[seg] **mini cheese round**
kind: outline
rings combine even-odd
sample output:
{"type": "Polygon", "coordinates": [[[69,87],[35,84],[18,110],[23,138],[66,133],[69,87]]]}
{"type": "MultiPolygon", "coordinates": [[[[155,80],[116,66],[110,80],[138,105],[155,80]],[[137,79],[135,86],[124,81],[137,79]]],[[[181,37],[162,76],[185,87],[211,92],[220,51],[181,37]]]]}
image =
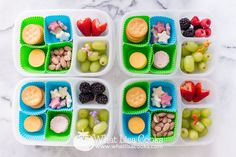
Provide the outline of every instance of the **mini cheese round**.
{"type": "Polygon", "coordinates": [[[142,133],[145,127],[145,123],[143,119],[137,116],[130,118],[130,120],[128,122],[128,127],[130,131],[134,134],[138,134],[142,133]]]}
{"type": "Polygon", "coordinates": [[[157,51],[154,55],[154,59],[153,63],[154,67],[155,67],[159,69],[165,68],[168,64],[170,60],[169,57],[169,55],[164,51],[157,51]]]}
{"type": "Polygon", "coordinates": [[[69,123],[69,119],[66,115],[62,114],[64,115],[58,115],[53,118],[50,122],[50,129],[56,133],[58,133],[59,134],[64,132],[68,129],[69,125],[70,121],[69,123]]]}
{"type": "Polygon", "coordinates": [[[138,87],[134,87],[130,89],[129,89],[127,93],[126,94],[126,101],[129,106],[134,108],[138,108],[144,105],[146,101],[146,93],[142,88],[138,87]]]}
{"type": "Polygon", "coordinates": [[[45,61],[45,54],[43,50],[39,49],[35,49],[31,51],[28,59],[29,63],[32,67],[39,67],[43,65],[45,61]]]}
{"type": "Polygon", "coordinates": [[[24,127],[26,131],[31,132],[36,132],[40,131],[43,125],[43,121],[42,121],[41,117],[37,116],[30,116],[26,118],[24,122],[24,127]]]}
{"type": "Polygon", "coordinates": [[[143,53],[139,52],[135,52],[132,54],[131,55],[129,59],[130,64],[133,68],[138,69],[143,69],[147,64],[147,59],[145,55],[143,53]]]}

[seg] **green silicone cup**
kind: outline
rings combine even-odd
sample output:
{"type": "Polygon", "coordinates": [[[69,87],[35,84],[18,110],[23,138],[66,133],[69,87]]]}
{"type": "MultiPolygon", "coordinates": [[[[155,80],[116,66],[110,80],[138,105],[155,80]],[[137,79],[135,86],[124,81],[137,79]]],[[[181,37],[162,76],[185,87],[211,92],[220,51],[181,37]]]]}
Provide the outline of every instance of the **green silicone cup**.
{"type": "Polygon", "coordinates": [[[149,91],[150,86],[149,82],[145,81],[141,81],[139,82],[135,82],[131,83],[124,88],[123,93],[122,105],[122,109],[123,113],[130,114],[139,114],[147,112],[148,110],[150,95],[150,89],[149,91]],[[127,91],[133,87],[139,87],[143,89],[146,93],[147,98],[146,103],[142,106],[138,108],[133,108],[128,105],[126,101],[126,93],[129,92],[127,91]]]}
{"type": "Polygon", "coordinates": [[[150,39],[150,24],[149,26],[150,17],[148,16],[133,16],[128,18],[127,18],[124,23],[123,32],[123,42],[125,43],[129,43],[133,44],[138,45],[148,44],[150,39]],[[128,39],[126,35],[126,28],[130,20],[134,19],[132,18],[140,18],[144,19],[147,23],[148,27],[148,31],[146,35],[146,36],[142,42],[138,43],[133,43],[130,41],[128,39]]]}
{"type": "Polygon", "coordinates": [[[44,73],[45,71],[45,64],[47,53],[47,46],[35,46],[27,45],[23,45],[22,47],[21,45],[20,52],[20,64],[22,68],[23,69],[28,72],[33,73],[44,73]],[[44,51],[45,55],[45,60],[43,65],[39,67],[32,67],[29,63],[28,59],[31,51],[35,49],[40,49],[44,51]]]}
{"type": "MultiPolygon", "coordinates": [[[[175,122],[175,126],[173,132],[175,133],[171,136],[167,137],[158,137],[158,138],[153,136],[151,131],[151,134],[150,132],[151,137],[151,141],[154,142],[161,143],[159,144],[164,143],[169,143],[174,141],[175,139],[176,141],[177,136],[177,132],[178,120],[178,116],[177,112],[174,112],[163,109],[164,110],[159,110],[151,113],[151,121],[150,121],[152,125],[152,120],[154,113],[166,112],[167,113],[174,113],[175,117],[174,122],[175,122]]],[[[152,127],[151,130],[152,132],[152,127]]]]}
{"type": "Polygon", "coordinates": [[[129,72],[134,73],[148,73],[150,70],[152,56],[150,55],[152,54],[151,51],[151,47],[148,45],[139,46],[141,45],[126,44],[126,42],[123,46],[123,63],[125,67],[129,72]],[[133,67],[131,65],[129,61],[130,56],[135,52],[140,52],[146,56],[147,60],[147,64],[144,68],[140,69],[136,69],[133,67]]]}
{"type": "Polygon", "coordinates": [[[176,55],[177,57],[176,52],[176,44],[171,45],[167,45],[153,44],[152,47],[152,59],[151,63],[150,72],[156,74],[166,74],[164,75],[172,73],[176,68],[176,58],[177,60],[176,55]],[[159,68],[154,67],[153,63],[154,61],[154,56],[155,52],[157,52],[158,51],[165,51],[169,56],[169,62],[167,66],[162,69],[157,69],[159,68]]]}
{"type": "Polygon", "coordinates": [[[45,136],[46,140],[55,141],[65,141],[69,139],[71,132],[72,116],[72,111],[62,111],[50,110],[48,111],[47,112],[46,128],[46,132],[45,136]],[[69,119],[69,125],[68,129],[64,132],[59,134],[57,133],[56,133],[50,129],[50,121],[56,116],[58,115],[66,115],[69,119]]]}
{"type": "MultiPolygon", "coordinates": [[[[25,27],[30,24],[36,24],[42,26],[44,29],[44,18],[40,16],[32,16],[34,17],[29,17],[24,19],[21,24],[20,33],[20,43],[23,44],[28,44],[26,43],[25,43],[22,37],[22,32],[25,27]]],[[[43,45],[46,43],[44,42],[40,44],[37,45],[43,45]]]]}
{"type": "Polygon", "coordinates": [[[50,64],[51,55],[50,51],[51,53],[51,50],[62,48],[66,46],[71,46],[69,47],[73,48],[73,46],[72,42],[59,42],[61,43],[57,43],[51,44],[49,45],[46,59],[45,69],[47,73],[64,73],[68,72],[68,71],[71,67],[71,65],[69,69],[55,70],[49,70],[49,68],[48,68],[50,64]]]}

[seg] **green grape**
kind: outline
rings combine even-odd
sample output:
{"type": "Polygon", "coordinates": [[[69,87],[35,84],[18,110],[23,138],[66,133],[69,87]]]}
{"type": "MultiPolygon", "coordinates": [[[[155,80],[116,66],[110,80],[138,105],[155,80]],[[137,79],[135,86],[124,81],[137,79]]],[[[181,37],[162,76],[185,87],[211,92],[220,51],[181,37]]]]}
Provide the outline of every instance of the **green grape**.
{"type": "Polygon", "coordinates": [[[195,130],[191,129],[190,131],[189,129],[189,139],[192,140],[197,140],[198,138],[198,132],[195,130]]]}
{"type": "Polygon", "coordinates": [[[80,49],[79,49],[77,53],[77,60],[80,62],[85,62],[87,58],[87,52],[80,49]]]}
{"type": "Polygon", "coordinates": [[[209,61],[212,57],[211,53],[207,52],[203,54],[203,61],[205,62],[209,61]]]}
{"type": "Polygon", "coordinates": [[[77,131],[83,131],[87,128],[89,123],[88,119],[80,119],[77,123],[76,125],[77,131]]]}
{"type": "Polygon", "coordinates": [[[180,67],[182,71],[185,71],[184,66],[184,58],[181,58],[180,63],[180,67]]]}
{"type": "Polygon", "coordinates": [[[97,124],[93,127],[93,133],[97,135],[101,135],[104,134],[108,127],[107,123],[103,121],[97,124]]]}
{"type": "Polygon", "coordinates": [[[182,51],[181,56],[184,57],[188,55],[191,55],[191,52],[187,50],[183,45],[182,47],[182,51]]]}
{"type": "Polygon", "coordinates": [[[185,43],[184,46],[186,49],[187,50],[191,52],[195,52],[198,48],[198,44],[195,42],[189,41],[185,43]]]}
{"type": "Polygon", "coordinates": [[[95,123],[94,117],[93,116],[89,116],[89,120],[88,118],[89,123],[89,127],[92,128],[94,127],[95,123]]]}
{"type": "Polygon", "coordinates": [[[195,62],[199,62],[202,61],[203,58],[203,54],[200,52],[194,52],[192,55],[194,59],[195,62]]]}
{"type": "Polygon", "coordinates": [[[80,109],[78,115],[79,113],[79,117],[80,119],[87,118],[89,114],[89,110],[85,109],[81,109],[81,111],[80,109]]]}
{"type": "Polygon", "coordinates": [[[88,128],[84,129],[84,132],[88,132],[88,135],[91,135],[92,133],[92,129],[90,127],[86,127],[88,128]]]}
{"type": "Polygon", "coordinates": [[[190,123],[188,119],[183,118],[182,121],[182,128],[187,128],[187,130],[190,126],[190,123]]]}
{"type": "Polygon", "coordinates": [[[204,126],[208,127],[212,125],[212,120],[208,118],[203,118],[202,120],[201,118],[201,122],[204,126]]]}
{"type": "Polygon", "coordinates": [[[92,47],[92,42],[85,42],[84,45],[85,48],[88,44],[89,47],[89,50],[92,51],[93,50],[92,47]]]}
{"type": "Polygon", "coordinates": [[[201,117],[208,118],[211,114],[211,110],[207,108],[203,109],[201,111],[201,117]]]}
{"type": "Polygon", "coordinates": [[[194,121],[192,122],[191,123],[191,127],[195,130],[199,132],[202,132],[205,128],[205,126],[200,122],[199,121],[195,123],[194,121]]]}
{"type": "Polygon", "coordinates": [[[92,46],[93,50],[98,51],[101,53],[105,53],[105,52],[107,48],[107,43],[104,41],[94,41],[92,44],[92,46]]]}
{"type": "Polygon", "coordinates": [[[88,61],[84,61],[86,62],[81,63],[80,68],[81,71],[84,72],[88,72],[90,68],[90,62],[88,61]]]}
{"type": "Polygon", "coordinates": [[[187,138],[189,133],[188,130],[189,129],[183,128],[181,130],[181,137],[183,138],[187,138]]]}
{"type": "Polygon", "coordinates": [[[99,119],[100,121],[104,121],[107,122],[109,118],[109,112],[105,109],[101,109],[98,114],[99,119]]]}
{"type": "Polygon", "coordinates": [[[200,109],[193,109],[191,113],[191,116],[193,119],[194,115],[198,118],[200,118],[201,114],[201,113],[200,109]]]}
{"type": "Polygon", "coordinates": [[[93,62],[92,62],[90,66],[90,71],[93,72],[98,72],[101,68],[101,66],[99,62],[97,61],[93,62]]]}
{"type": "Polygon", "coordinates": [[[203,131],[198,133],[199,137],[203,137],[204,136],[208,133],[208,129],[206,127],[203,131]]]}
{"type": "Polygon", "coordinates": [[[192,56],[186,56],[184,59],[184,67],[186,72],[190,72],[188,73],[194,72],[195,68],[194,60],[192,56]]]}
{"type": "Polygon", "coordinates": [[[108,61],[108,56],[104,54],[105,55],[102,55],[99,61],[99,63],[103,66],[107,65],[108,61]]]}
{"type": "Polygon", "coordinates": [[[198,69],[202,72],[206,71],[208,66],[205,62],[200,62],[198,65],[198,69]]]}
{"type": "Polygon", "coordinates": [[[98,52],[93,52],[90,54],[88,54],[88,60],[91,61],[96,61],[100,59],[100,56],[98,52]]]}
{"type": "Polygon", "coordinates": [[[185,118],[189,118],[191,114],[191,110],[189,109],[184,109],[182,113],[182,117],[185,118]]]}

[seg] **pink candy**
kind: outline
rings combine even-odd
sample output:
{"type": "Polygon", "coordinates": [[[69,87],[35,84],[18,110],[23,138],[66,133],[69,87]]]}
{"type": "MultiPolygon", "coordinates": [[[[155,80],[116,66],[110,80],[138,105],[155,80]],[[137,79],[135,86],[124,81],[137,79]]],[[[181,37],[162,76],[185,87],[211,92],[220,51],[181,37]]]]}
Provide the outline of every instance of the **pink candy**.
{"type": "Polygon", "coordinates": [[[171,103],[172,97],[170,96],[166,93],[164,93],[161,97],[161,104],[164,105],[168,106],[172,104],[171,103]]]}
{"type": "Polygon", "coordinates": [[[152,37],[153,43],[161,42],[166,43],[167,43],[169,38],[170,38],[170,32],[171,28],[169,23],[168,22],[165,26],[165,24],[161,22],[157,22],[157,24],[153,26],[152,32],[153,38],[152,37]]]}
{"type": "Polygon", "coordinates": [[[50,101],[52,102],[48,105],[52,108],[55,109],[55,108],[59,108],[61,103],[60,102],[60,98],[54,98],[50,101]]]}

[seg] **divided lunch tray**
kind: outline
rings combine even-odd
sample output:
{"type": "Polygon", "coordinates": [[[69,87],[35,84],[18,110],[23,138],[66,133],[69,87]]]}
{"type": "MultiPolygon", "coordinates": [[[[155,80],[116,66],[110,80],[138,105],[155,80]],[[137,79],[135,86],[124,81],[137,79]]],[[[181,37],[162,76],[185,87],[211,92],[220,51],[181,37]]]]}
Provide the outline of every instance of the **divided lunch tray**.
{"type": "MultiPolygon", "coordinates": [[[[122,84],[120,88],[119,95],[119,102],[118,100],[119,108],[119,129],[120,135],[124,142],[137,146],[141,145],[152,146],[187,146],[200,145],[204,145],[208,144],[212,142],[215,134],[216,126],[214,119],[215,115],[214,109],[217,102],[217,92],[214,83],[208,79],[198,78],[200,79],[192,78],[187,78],[173,77],[171,78],[160,79],[148,78],[137,78],[129,79],[122,84]],[[160,109],[160,108],[155,111],[148,111],[152,113],[160,111],[175,112],[177,116],[176,123],[176,135],[171,141],[165,142],[164,139],[158,139],[164,141],[164,143],[154,143],[148,140],[148,135],[150,138],[151,130],[151,126],[150,126],[147,138],[147,141],[142,141],[134,140],[134,138],[127,136],[131,136],[126,132],[124,127],[128,121],[124,119],[124,115],[128,116],[141,115],[139,114],[134,114],[130,113],[125,115],[121,107],[123,106],[122,101],[125,96],[125,89],[128,85],[142,81],[142,85],[145,82],[149,84],[154,82],[158,83],[163,82],[167,82],[173,84],[175,87],[175,93],[173,99],[176,99],[175,104],[176,102],[175,111],[172,107],[170,108],[160,109]],[[208,128],[208,134],[202,137],[195,141],[191,141],[187,139],[183,139],[180,135],[181,126],[182,122],[182,111],[186,108],[192,109],[195,108],[208,108],[212,111],[212,115],[209,117],[213,120],[213,124],[208,128]],[[189,103],[182,99],[179,91],[180,85],[186,80],[190,80],[194,82],[200,81],[205,89],[210,89],[210,94],[208,97],[197,103],[189,103]]],[[[147,97],[148,106],[149,110],[151,106],[150,101],[147,97]]],[[[149,87],[150,93],[151,98],[151,91],[149,87]]],[[[143,112],[146,113],[148,112],[143,112]]]]}
{"type": "MultiPolygon", "coordinates": [[[[115,125],[113,115],[113,103],[114,105],[113,96],[112,92],[113,93],[111,85],[107,82],[103,80],[95,78],[91,79],[92,78],[69,78],[65,79],[61,78],[32,78],[28,79],[23,79],[17,86],[13,103],[13,128],[14,134],[17,140],[18,141],[23,144],[30,145],[56,146],[73,146],[73,138],[77,135],[76,130],[76,123],[78,119],[78,111],[81,109],[90,109],[94,110],[105,109],[109,111],[109,115],[108,128],[106,133],[104,137],[96,142],[97,145],[101,145],[107,142],[113,135],[114,127],[115,125]],[[25,87],[25,85],[34,82],[40,82],[43,84],[50,82],[56,83],[59,82],[65,82],[69,85],[71,89],[72,103],[72,108],[67,110],[70,110],[72,114],[71,125],[71,129],[69,134],[69,138],[66,139],[68,140],[48,140],[48,139],[44,137],[46,133],[41,133],[40,139],[28,139],[22,136],[22,135],[19,130],[20,128],[19,123],[21,119],[19,117],[24,118],[24,117],[18,114],[22,113],[22,111],[20,105],[21,93],[22,87],[25,87]],[[105,93],[108,97],[108,103],[106,104],[97,104],[94,102],[84,104],[80,103],[78,96],[79,94],[79,84],[84,81],[86,81],[90,83],[97,82],[99,82],[105,85],[106,89],[105,93]]],[[[47,118],[49,110],[52,111],[54,109],[49,109],[48,111],[44,111],[43,113],[47,118]]],[[[46,94],[51,94],[45,91],[45,95],[46,94]]],[[[23,114],[28,115],[24,111],[23,114]]],[[[61,84],[62,87],[65,84],[61,84]]],[[[57,84],[57,86],[61,86],[59,85],[57,84]]],[[[47,99],[47,95],[46,95],[46,99],[47,99]]],[[[45,104],[46,106],[49,104],[45,104]]],[[[44,131],[46,130],[41,130],[44,131]]]]}
{"type": "MultiPolygon", "coordinates": [[[[119,64],[123,72],[130,76],[135,77],[154,77],[177,76],[195,76],[193,77],[201,76],[201,77],[210,75],[214,69],[218,56],[216,50],[217,44],[215,40],[215,36],[216,32],[214,18],[209,14],[204,12],[190,11],[182,11],[175,10],[171,11],[165,10],[166,11],[160,10],[149,10],[147,11],[135,11],[126,13],[122,18],[119,27],[118,38],[119,36],[119,64]],[[148,47],[151,51],[151,55],[146,57],[150,60],[152,66],[152,60],[153,50],[152,45],[156,50],[158,46],[161,50],[166,49],[171,49],[171,53],[172,57],[170,57],[170,62],[172,59],[171,67],[168,71],[164,70],[159,70],[159,72],[152,73],[148,72],[133,72],[131,68],[127,67],[124,60],[123,55],[126,55],[128,51],[132,48],[134,53],[137,49],[145,49],[142,51],[148,51],[148,47]],[[213,55],[212,59],[208,62],[208,68],[205,72],[201,73],[199,71],[193,72],[195,73],[188,74],[184,72],[180,69],[181,49],[181,44],[187,41],[191,41],[202,42],[206,40],[211,40],[211,45],[209,46],[209,50],[213,55]],[[181,32],[179,21],[182,17],[186,17],[191,18],[196,15],[200,18],[198,19],[206,18],[210,18],[212,22],[211,27],[212,33],[210,37],[199,38],[193,37],[184,37],[181,32]],[[134,17],[136,16],[145,18],[149,26],[149,30],[147,36],[147,41],[136,44],[128,41],[125,36],[125,26],[127,25],[127,21],[130,17],[134,17]],[[151,40],[151,29],[153,21],[158,20],[159,17],[169,18],[173,20],[170,25],[174,25],[175,27],[170,29],[175,30],[171,38],[176,38],[176,40],[170,40],[168,44],[164,44],[164,49],[162,44],[152,44],[150,40],[151,40]],[[154,20],[151,22],[151,18],[154,20]],[[176,51],[175,49],[176,46],[176,51]]],[[[128,58],[126,56],[126,62],[128,62],[128,58]]],[[[167,19],[161,19],[164,21],[167,19]]]]}
{"type": "MultiPolygon", "coordinates": [[[[114,62],[114,56],[115,54],[113,48],[113,23],[111,18],[106,12],[94,9],[83,9],[73,10],[67,9],[69,10],[46,10],[30,11],[24,12],[18,16],[15,22],[13,42],[13,55],[15,66],[18,72],[19,72],[23,75],[28,76],[92,76],[100,76],[106,74],[111,68],[114,62]],[[72,56],[71,67],[65,72],[61,71],[61,72],[57,71],[57,72],[54,71],[49,73],[47,72],[37,72],[27,71],[22,68],[20,61],[20,52],[23,45],[27,48],[40,48],[44,49],[46,53],[50,52],[49,50],[51,46],[50,40],[49,42],[39,46],[34,46],[20,43],[20,38],[21,25],[23,21],[29,17],[39,16],[44,19],[40,21],[42,25],[46,23],[45,17],[52,15],[65,15],[65,17],[68,17],[71,24],[71,35],[72,39],[70,40],[72,48],[72,56]],[[78,49],[82,47],[85,42],[90,41],[96,41],[98,40],[103,40],[107,42],[107,50],[106,54],[108,55],[109,59],[108,64],[99,71],[95,73],[88,72],[84,73],[80,71],[77,59],[77,53],[78,49]],[[87,17],[93,18],[98,18],[101,23],[107,22],[107,27],[106,31],[99,36],[94,37],[92,36],[87,37],[82,35],[82,34],[78,29],[76,25],[77,20],[86,18],[87,17]]],[[[45,37],[49,32],[44,31],[45,37]]],[[[68,42],[63,42],[64,44],[69,45],[68,42]]],[[[61,42],[57,42],[54,44],[58,44],[61,42]]],[[[49,59],[45,61],[49,63],[49,59]]],[[[25,54],[24,57],[28,57],[25,54]]]]}

